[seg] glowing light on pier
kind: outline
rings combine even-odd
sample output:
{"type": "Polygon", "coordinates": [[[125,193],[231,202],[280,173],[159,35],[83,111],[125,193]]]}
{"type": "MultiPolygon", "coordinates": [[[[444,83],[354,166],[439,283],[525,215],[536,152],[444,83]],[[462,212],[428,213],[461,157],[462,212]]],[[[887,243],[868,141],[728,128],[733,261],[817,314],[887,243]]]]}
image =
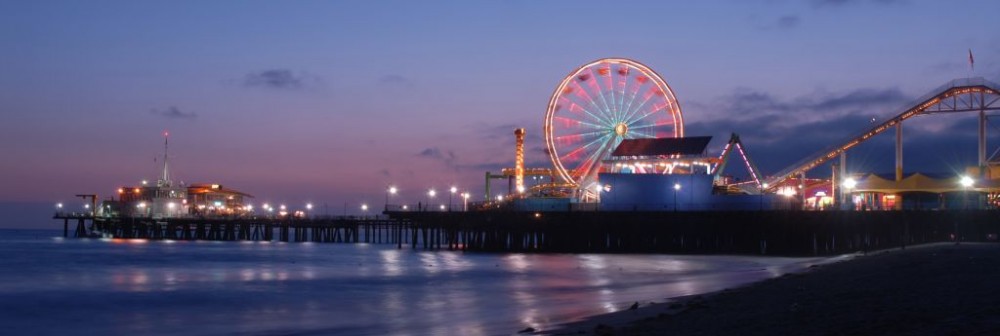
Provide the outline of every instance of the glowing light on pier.
{"type": "Polygon", "coordinates": [[[971,187],[974,183],[974,181],[971,177],[967,176],[962,176],[959,181],[960,185],[966,188],[971,187]]]}
{"type": "Polygon", "coordinates": [[[844,180],[843,185],[844,188],[850,190],[850,189],[854,189],[857,185],[857,181],[855,179],[851,178],[848,178],[844,180]]]}

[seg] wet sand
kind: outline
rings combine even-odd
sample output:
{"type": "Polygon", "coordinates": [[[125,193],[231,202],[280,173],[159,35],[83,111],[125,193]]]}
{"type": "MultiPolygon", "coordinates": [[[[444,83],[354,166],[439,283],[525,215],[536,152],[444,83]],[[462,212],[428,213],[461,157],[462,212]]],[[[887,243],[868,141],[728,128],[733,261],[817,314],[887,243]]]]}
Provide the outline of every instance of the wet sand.
{"type": "Polygon", "coordinates": [[[653,304],[640,302],[640,308],[603,315],[542,333],[556,335],[774,335],[913,334],[929,335],[970,334],[1000,334],[1000,244],[964,244],[937,244],[871,253],[845,261],[814,267],[805,272],[787,275],[736,289],[653,304]]]}

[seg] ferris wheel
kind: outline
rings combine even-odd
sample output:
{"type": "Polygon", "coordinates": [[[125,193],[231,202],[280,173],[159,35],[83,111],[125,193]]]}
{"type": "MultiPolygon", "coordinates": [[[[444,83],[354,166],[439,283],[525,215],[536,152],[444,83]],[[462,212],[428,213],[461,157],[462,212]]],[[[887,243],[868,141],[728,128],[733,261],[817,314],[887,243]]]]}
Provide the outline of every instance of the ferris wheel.
{"type": "Polygon", "coordinates": [[[549,155],[555,169],[562,179],[582,191],[581,197],[593,196],[602,161],[625,139],[675,137],[683,137],[683,121],[680,107],[672,91],[662,78],[650,68],[633,60],[621,58],[605,58],[588,63],[578,68],[565,77],[554,92],[548,105],[544,123],[544,134],[549,155]]]}

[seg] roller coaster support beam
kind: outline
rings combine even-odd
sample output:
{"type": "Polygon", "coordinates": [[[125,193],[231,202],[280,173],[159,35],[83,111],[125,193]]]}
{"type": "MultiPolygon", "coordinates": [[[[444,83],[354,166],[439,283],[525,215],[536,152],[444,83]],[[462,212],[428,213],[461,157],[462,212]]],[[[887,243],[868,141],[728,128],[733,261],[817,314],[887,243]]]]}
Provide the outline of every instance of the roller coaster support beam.
{"type": "MultiPolygon", "coordinates": [[[[847,178],[848,177],[846,173],[847,155],[846,151],[840,152],[840,162],[839,166],[840,170],[840,177],[839,181],[835,181],[839,186],[843,186],[847,178]]],[[[845,188],[841,188],[840,201],[841,209],[848,209],[846,207],[849,195],[849,191],[845,188]]]]}
{"type": "MultiPolygon", "coordinates": [[[[896,123],[896,134],[895,159],[896,163],[895,170],[895,181],[897,182],[902,181],[903,177],[903,158],[902,135],[902,122],[896,123]]],[[[895,203],[894,207],[897,211],[902,209],[902,195],[897,193],[895,196],[895,203]]]]}
{"type": "Polygon", "coordinates": [[[987,164],[986,149],[986,125],[985,94],[980,92],[980,103],[978,137],[978,155],[979,177],[982,178],[985,172],[985,168],[987,164]]]}
{"type": "Polygon", "coordinates": [[[895,154],[895,181],[901,181],[903,178],[903,159],[902,136],[902,122],[896,124],[896,131],[895,154]]]}

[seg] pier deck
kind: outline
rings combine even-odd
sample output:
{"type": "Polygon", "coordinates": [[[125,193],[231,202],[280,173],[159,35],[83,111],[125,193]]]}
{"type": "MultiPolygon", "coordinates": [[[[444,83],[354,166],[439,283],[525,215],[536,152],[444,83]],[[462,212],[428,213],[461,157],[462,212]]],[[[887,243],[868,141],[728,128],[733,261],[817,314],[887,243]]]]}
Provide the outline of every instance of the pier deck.
{"type": "Polygon", "coordinates": [[[754,254],[765,255],[826,255],[959,239],[965,241],[995,241],[1000,228],[1000,210],[963,210],[957,211],[772,211],[716,212],[390,212],[387,219],[360,218],[98,218],[80,215],[55,215],[56,219],[64,219],[64,235],[69,235],[69,221],[77,220],[74,237],[101,237],[188,240],[315,242],[393,244],[400,248],[497,252],[754,254]]]}

